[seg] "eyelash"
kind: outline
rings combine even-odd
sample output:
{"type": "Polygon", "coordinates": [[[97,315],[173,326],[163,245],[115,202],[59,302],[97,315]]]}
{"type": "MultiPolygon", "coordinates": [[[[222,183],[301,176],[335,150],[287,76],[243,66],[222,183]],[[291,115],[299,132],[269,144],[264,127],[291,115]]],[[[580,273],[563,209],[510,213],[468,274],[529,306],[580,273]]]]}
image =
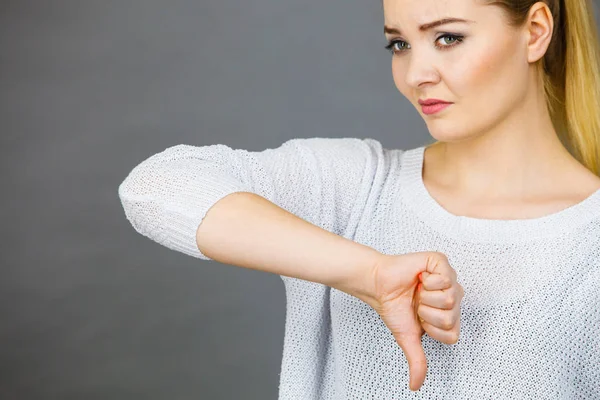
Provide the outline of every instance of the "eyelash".
{"type": "MultiPolygon", "coordinates": [[[[441,46],[436,45],[436,48],[443,50],[446,50],[459,44],[463,42],[464,36],[462,35],[448,34],[444,34],[436,39],[436,43],[440,38],[452,38],[456,40],[452,44],[441,46]]],[[[402,53],[406,51],[406,49],[402,50],[398,50],[396,53],[393,49],[393,46],[397,43],[407,43],[401,40],[392,40],[384,47],[393,54],[398,54],[402,53]]]]}

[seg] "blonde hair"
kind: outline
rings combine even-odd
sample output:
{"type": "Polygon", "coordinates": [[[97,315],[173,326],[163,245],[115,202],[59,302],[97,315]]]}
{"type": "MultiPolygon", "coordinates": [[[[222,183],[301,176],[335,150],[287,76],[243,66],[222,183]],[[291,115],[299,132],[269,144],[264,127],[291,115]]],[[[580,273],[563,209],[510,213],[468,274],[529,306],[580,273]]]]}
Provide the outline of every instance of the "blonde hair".
{"type": "MultiPolygon", "coordinates": [[[[544,57],[538,61],[536,66],[539,72],[540,83],[543,87],[547,106],[555,128],[562,143],[575,158],[596,175],[600,176],[600,90],[600,41],[598,37],[598,28],[594,19],[594,11],[590,0],[543,0],[551,12],[554,22],[553,36],[544,57]]],[[[500,6],[512,27],[519,27],[525,22],[531,6],[539,1],[533,0],[483,0],[486,4],[500,6]]]]}

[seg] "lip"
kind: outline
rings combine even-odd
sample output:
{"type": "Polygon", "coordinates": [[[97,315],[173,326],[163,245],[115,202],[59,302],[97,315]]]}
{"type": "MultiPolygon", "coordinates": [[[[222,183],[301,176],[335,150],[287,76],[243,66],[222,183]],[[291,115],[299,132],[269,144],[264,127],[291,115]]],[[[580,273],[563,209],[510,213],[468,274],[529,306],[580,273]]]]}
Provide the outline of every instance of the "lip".
{"type": "Polygon", "coordinates": [[[422,110],[424,114],[429,115],[434,114],[446,108],[452,104],[450,103],[435,103],[437,104],[429,105],[430,106],[424,105],[422,106],[422,110]]]}
{"type": "Polygon", "coordinates": [[[450,104],[451,103],[440,99],[428,98],[430,99],[425,99],[423,100],[419,99],[418,102],[421,105],[431,105],[435,104],[440,103],[450,104]]]}
{"type": "Polygon", "coordinates": [[[428,115],[436,113],[446,108],[453,103],[448,102],[438,99],[430,99],[420,100],[419,98],[418,102],[422,107],[423,113],[428,115]]]}

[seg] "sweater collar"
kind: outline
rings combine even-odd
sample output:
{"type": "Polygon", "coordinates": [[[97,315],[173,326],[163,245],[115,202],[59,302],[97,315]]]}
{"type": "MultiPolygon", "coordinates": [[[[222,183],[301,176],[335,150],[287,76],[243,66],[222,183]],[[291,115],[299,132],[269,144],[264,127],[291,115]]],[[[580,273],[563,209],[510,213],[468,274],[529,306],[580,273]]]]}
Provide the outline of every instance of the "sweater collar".
{"type": "Polygon", "coordinates": [[[459,239],[476,242],[510,242],[528,240],[559,235],[572,232],[594,221],[600,225],[600,189],[595,192],[582,201],[563,210],[537,218],[512,220],[485,219],[454,215],[441,206],[430,194],[424,184],[422,175],[425,146],[407,150],[402,153],[400,176],[402,187],[401,193],[405,202],[420,219],[436,230],[448,236],[459,239]]]}

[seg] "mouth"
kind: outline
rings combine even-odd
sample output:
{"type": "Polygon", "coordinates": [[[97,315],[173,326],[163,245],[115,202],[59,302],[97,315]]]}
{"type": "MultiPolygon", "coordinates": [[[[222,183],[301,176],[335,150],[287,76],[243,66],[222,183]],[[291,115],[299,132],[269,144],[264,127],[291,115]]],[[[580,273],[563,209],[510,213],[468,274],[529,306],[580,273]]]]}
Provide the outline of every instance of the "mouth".
{"type": "Polygon", "coordinates": [[[445,109],[449,106],[453,104],[453,103],[441,101],[423,101],[419,100],[419,104],[421,105],[422,111],[424,114],[429,115],[437,113],[445,109]]]}

